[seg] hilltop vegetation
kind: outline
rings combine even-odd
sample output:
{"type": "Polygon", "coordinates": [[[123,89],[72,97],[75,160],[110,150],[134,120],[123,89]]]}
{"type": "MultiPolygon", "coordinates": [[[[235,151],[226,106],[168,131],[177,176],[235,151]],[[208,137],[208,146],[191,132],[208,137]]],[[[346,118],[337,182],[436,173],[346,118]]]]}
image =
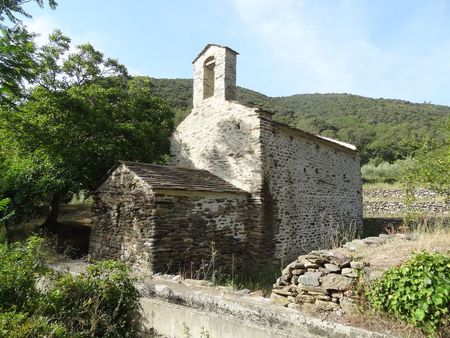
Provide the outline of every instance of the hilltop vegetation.
{"type": "MultiPolygon", "coordinates": [[[[412,155],[426,143],[430,149],[444,145],[447,137],[442,128],[447,122],[450,115],[450,107],[425,103],[421,104],[401,100],[383,99],[376,99],[347,94],[302,94],[283,97],[269,97],[257,92],[237,87],[237,101],[250,106],[256,106],[266,109],[275,113],[274,118],[295,127],[317,134],[334,138],[354,144],[358,147],[363,163],[371,162],[377,164],[384,162],[392,162],[412,155]]],[[[152,79],[156,93],[166,100],[175,111],[175,123],[179,123],[185,117],[192,107],[192,79],[152,79]]]]}

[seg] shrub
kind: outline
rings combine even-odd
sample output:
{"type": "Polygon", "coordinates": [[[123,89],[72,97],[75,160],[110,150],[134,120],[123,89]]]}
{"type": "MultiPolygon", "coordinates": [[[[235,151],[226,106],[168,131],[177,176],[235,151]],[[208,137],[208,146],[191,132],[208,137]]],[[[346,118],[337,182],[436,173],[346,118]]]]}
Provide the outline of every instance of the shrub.
{"type": "Polygon", "coordinates": [[[402,265],[388,270],[382,277],[371,286],[367,292],[368,299],[375,310],[393,313],[396,317],[424,330],[430,334],[434,334],[440,330],[447,330],[450,323],[449,317],[450,297],[450,276],[448,272],[450,268],[450,258],[448,254],[421,252],[402,265]]]}
{"type": "Polygon", "coordinates": [[[0,313],[0,337],[9,338],[20,338],[24,337],[31,338],[43,337],[54,338],[74,336],[69,334],[69,332],[62,326],[54,323],[50,323],[46,318],[36,316],[30,317],[24,313],[8,312],[6,313],[0,313]]]}
{"type": "Polygon", "coordinates": [[[364,165],[361,169],[364,183],[389,183],[391,184],[400,180],[403,176],[406,165],[412,161],[408,159],[406,160],[399,160],[393,163],[383,162],[377,165],[374,165],[370,163],[364,165]]]}
{"type": "Polygon", "coordinates": [[[25,245],[19,243],[11,244],[0,243],[0,310],[8,311],[14,309],[20,310],[37,296],[36,283],[37,279],[46,271],[45,264],[45,255],[42,249],[43,240],[39,238],[32,236],[27,241],[25,245]]]}
{"type": "Polygon", "coordinates": [[[57,276],[49,292],[43,296],[36,311],[40,314],[63,325],[71,331],[87,336],[104,337],[130,337],[136,334],[136,327],[135,323],[138,307],[138,292],[134,286],[134,280],[128,276],[128,268],[122,263],[111,261],[105,261],[88,267],[87,272],[74,276],[67,274],[57,276]]]}

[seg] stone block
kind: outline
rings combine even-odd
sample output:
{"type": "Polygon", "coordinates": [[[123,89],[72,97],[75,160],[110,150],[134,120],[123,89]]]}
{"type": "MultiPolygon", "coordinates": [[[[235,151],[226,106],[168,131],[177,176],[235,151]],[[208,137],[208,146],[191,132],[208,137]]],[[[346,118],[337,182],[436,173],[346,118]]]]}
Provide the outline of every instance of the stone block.
{"type": "Polygon", "coordinates": [[[342,270],[337,265],[329,263],[327,263],[324,265],[326,269],[332,273],[338,273],[342,270]]]}
{"type": "Polygon", "coordinates": [[[300,283],[303,285],[312,286],[319,286],[320,284],[319,279],[322,275],[322,273],[320,272],[305,272],[303,275],[299,276],[298,281],[300,283]]]}
{"type": "Polygon", "coordinates": [[[342,291],[350,289],[355,283],[355,280],[352,278],[344,276],[337,274],[330,274],[320,278],[321,286],[323,288],[327,290],[335,290],[342,291]]]}
{"type": "Polygon", "coordinates": [[[321,294],[327,294],[328,292],[325,288],[321,287],[310,286],[301,284],[300,283],[297,287],[297,288],[299,291],[303,291],[308,293],[321,294]]]}
{"type": "Polygon", "coordinates": [[[345,276],[349,277],[354,278],[358,277],[357,270],[352,268],[343,268],[341,272],[342,275],[345,276]]]}

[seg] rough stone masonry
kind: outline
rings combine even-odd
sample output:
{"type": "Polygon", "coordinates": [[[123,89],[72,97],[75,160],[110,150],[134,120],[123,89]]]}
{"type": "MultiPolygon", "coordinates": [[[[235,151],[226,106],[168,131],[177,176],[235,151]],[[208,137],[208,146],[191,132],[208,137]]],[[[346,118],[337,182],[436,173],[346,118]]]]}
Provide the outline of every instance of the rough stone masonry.
{"type": "Polygon", "coordinates": [[[236,67],[237,52],[227,47],[216,45],[207,45],[194,61],[194,95],[192,111],[171,136],[171,165],[164,167],[147,165],[130,167],[126,163],[115,168],[99,189],[94,208],[96,223],[92,236],[90,249],[93,256],[119,258],[160,270],[166,265],[176,269],[190,260],[205,260],[212,251],[206,249],[208,240],[215,245],[214,256],[224,266],[248,264],[254,266],[293,259],[300,253],[323,247],[339,229],[350,227],[360,229],[362,225],[362,189],[359,157],[355,147],[346,143],[314,135],[274,121],[271,113],[260,109],[247,107],[235,101],[236,67]],[[135,199],[129,192],[140,185],[145,186],[135,199]],[[157,200],[167,200],[167,207],[161,212],[157,200]],[[121,210],[132,210],[125,212],[117,212],[119,202],[121,210]]]}

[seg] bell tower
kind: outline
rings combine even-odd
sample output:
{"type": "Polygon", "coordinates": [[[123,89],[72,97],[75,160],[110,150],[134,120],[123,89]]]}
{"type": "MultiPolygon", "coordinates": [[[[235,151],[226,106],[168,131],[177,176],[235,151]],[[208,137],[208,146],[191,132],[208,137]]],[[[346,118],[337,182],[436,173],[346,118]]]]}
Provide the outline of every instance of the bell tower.
{"type": "Polygon", "coordinates": [[[236,75],[236,57],[238,53],[230,48],[223,46],[212,44],[208,44],[194,60],[193,105],[194,107],[200,105],[206,100],[212,98],[222,100],[235,100],[236,75]]]}

